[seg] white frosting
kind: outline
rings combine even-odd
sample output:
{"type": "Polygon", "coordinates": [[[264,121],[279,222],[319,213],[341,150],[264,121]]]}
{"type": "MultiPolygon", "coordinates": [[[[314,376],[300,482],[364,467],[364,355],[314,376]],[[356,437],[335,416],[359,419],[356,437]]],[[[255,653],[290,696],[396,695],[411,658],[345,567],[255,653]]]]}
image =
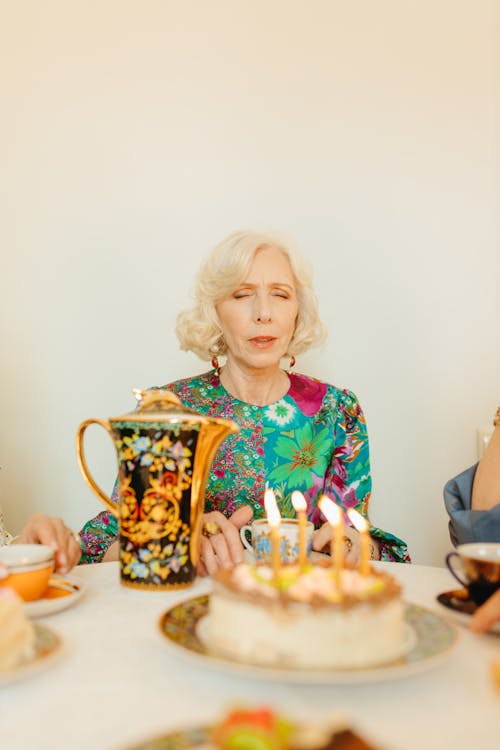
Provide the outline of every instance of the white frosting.
{"type": "Polygon", "coordinates": [[[404,608],[397,590],[381,598],[376,594],[386,588],[385,580],[376,575],[362,576],[356,571],[344,570],[342,576],[343,597],[349,595],[349,605],[343,606],[340,602],[330,568],[315,567],[300,577],[290,574],[297,580],[286,589],[287,595],[283,602],[277,590],[271,585],[272,571],[268,568],[240,565],[234,569],[231,584],[238,586],[236,591],[222,581],[216,581],[210,600],[210,610],[205,630],[205,637],[210,647],[231,658],[254,664],[313,669],[335,669],[368,667],[396,659],[405,652],[404,608]],[[320,598],[327,606],[316,606],[320,598]]]}

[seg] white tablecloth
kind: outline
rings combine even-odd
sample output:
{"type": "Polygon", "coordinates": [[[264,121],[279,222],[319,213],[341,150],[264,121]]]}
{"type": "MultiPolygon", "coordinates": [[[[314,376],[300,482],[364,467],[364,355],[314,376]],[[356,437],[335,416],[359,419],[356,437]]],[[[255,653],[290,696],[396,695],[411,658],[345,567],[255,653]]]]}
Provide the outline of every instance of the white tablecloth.
{"type": "MultiPolygon", "coordinates": [[[[378,683],[345,685],[305,685],[274,683],[226,673],[187,661],[171,650],[156,625],[161,614],[175,602],[210,590],[210,580],[198,580],[192,588],[170,593],[142,592],[120,586],[117,562],[77,568],[73,574],[86,584],[85,595],[73,607],[38,621],[61,634],[64,645],[60,658],[41,673],[0,687],[0,747],[4,750],[25,750],[29,748],[87,750],[122,750],[143,739],[173,729],[212,721],[235,703],[250,705],[268,703],[294,718],[324,718],[340,712],[352,718],[353,725],[371,741],[391,750],[447,750],[497,750],[500,746],[500,694],[495,691],[489,672],[493,658],[500,659],[500,635],[475,636],[458,624],[461,638],[444,662],[421,674],[378,683]]],[[[437,593],[457,587],[447,570],[422,566],[377,563],[401,579],[405,589],[405,599],[445,615],[446,611],[434,600],[437,593]]]]}

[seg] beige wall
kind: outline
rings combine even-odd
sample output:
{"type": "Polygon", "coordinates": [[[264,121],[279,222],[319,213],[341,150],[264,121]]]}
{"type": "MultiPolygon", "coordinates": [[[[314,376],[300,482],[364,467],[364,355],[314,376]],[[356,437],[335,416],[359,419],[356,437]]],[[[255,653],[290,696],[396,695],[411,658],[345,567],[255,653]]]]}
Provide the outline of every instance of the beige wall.
{"type": "MultiPolygon", "coordinates": [[[[500,399],[499,210],[499,5],[493,0],[360,0],[353,2],[307,0],[89,1],[3,2],[0,27],[1,249],[0,286],[0,499],[10,526],[16,531],[27,514],[41,508],[78,526],[99,508],[77,471],[74,447],[75,428],[84,417],[116,415],[132,407],[131,387],[155,384],[203,370],[203,363],[179,351],[173,329],[176,312],[188,302],[193,272],[208,248],[234,228],[280,229],[294,237],[314,264],[322,312],[331,334],[325,348],[300,358],[297,369],[354,389],[365,409],[371,437],[374,484],[372,520],[407,539],[416,562],[439,563],[449,543],[442,503],[443,481],[475,460],[475,428],[488,423],[500,399]]],[[[104,487],[112,483],[116,464],[105,434],[89,436],[89,459],[104,487]]]]}

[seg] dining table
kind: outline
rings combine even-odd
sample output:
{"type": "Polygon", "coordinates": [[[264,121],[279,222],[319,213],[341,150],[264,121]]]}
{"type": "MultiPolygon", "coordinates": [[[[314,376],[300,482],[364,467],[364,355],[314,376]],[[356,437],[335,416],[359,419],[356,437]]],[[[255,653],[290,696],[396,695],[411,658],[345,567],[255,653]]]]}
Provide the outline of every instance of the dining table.
{"type": "Polygon", "coordinates": [[[481,635],[470,633],[465,622],[438,602],[437,595],[457,587],[448,569],[415,564],[376,562],[374,566],[395,576],[402,584],[405,601],[429,611],[452,628],[453,639],[439,659],[431,659],[416,670],[401,668],[393,674],[382,670],[380,678],[346,680],[289,680],[280,671],[275,675],[252,670],[225,669],[218,661],[190,653],[165,637],[159,626],[160,618],[174,606],[210,592],[211,578],[198,578],[190,587],[168,591],[143,591],[122,586],[117,561],[76,567],[70,576],[84,589],[80,598],[65,609],[36,619],[36,624],[58,635],[59,645],[37,670],[27,671],[0,683],[0,748],[7,750],[60,750],[125,750],[141,746],[150,738],[218,722],[233,706],[253,707],[268,706],[293,720],[312,722],[344,721],[373,746],[385,750],[498,750],[500,746],[500,691],[492,676],[492,664],[500,659],[500,634],[493,632],[481,635]]]}

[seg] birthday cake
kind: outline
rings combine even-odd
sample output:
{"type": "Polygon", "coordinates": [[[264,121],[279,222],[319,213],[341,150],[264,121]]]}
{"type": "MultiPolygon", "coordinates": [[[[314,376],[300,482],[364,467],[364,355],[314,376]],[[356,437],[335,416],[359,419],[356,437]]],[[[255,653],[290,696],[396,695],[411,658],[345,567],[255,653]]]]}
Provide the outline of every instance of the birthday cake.
{"type": "Polygon", "coordinates": [[[11,588],[1,586],[0,591],[0,672],[9,670],[31,657],[34,653],[35,635],[33,627],[24,612],[22,600],[18,596],[11,588]]]}
{"type": "Polygon", "coordinates": [[[208,615],[201,631],[202,639],[212,651],[229,658],[251,664],[303,669],[348,669],[369,667],[393,661],[405,652],[405,634],[404,607],[399,583],[390,575],[370,568],[367,575],[362,575],[357,569],[345,567],[340,571],[339,586],[328,561],[308,562],[303,571],[296,565],[281,566],[277,583],[270,566],[242,564],[229,569],[221,569],[215,574],[208,615]]]}

